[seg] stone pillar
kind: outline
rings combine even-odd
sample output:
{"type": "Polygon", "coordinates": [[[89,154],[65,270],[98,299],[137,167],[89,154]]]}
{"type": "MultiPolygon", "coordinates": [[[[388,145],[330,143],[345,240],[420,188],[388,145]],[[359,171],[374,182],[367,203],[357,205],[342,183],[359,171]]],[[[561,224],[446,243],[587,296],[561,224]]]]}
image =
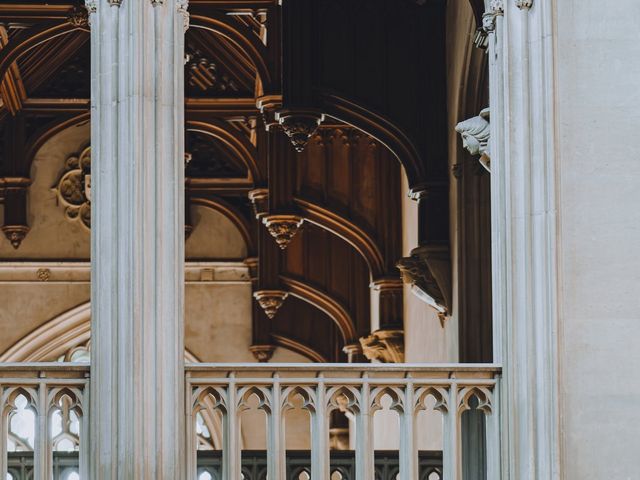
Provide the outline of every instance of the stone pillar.
{"type": "Polygon", "coordinates": [[[184,32],[187,20],[186,0],[86,0],[91,26],[92,92],[91,117],[93,156],[92,181],[92,314],[90,462],[92,480],[174,480],[184,478],[184,271],[184,32]]]}
{"type": "Polygon", "coordinates": [[[558,371],[556,336],[557,331],[556,190],[554,87],[554,25],[552,0],[487,0],[488,10],[484,17],[484,25],[489,34],[491,133],[490,145],[491,157],[493,308],[494,342],[494,360],[503,365],[500,405],[500,439],[502,451],[502,479],[553,480],[559,478],[559,426],[557,393],[558,371]]]}

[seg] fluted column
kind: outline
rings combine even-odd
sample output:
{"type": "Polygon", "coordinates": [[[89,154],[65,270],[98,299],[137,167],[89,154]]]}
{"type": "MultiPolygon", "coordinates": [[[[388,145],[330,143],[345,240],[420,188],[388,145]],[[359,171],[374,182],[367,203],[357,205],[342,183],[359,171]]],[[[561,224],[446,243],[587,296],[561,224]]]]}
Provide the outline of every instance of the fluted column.
{"type": "Polygon", "coordinates": [[[184,478],[184,340],[183,336],[184,242],[184,94],[183,84],[184,32],[187,19],[186,0],[86,0],[91,26],[92,87],[91,117],[93,158],[92,179],[92,271],[91,476],[91,480],[175,480],[184,478]]]}
{"type": "Polygon", "coordinates": [[[502,451],[502,479],[555,480],[559,478],[558,368],[556,338],[557,327],[556,192],[556,120],[554,106],[554,86],[555,78],[553,0],[487,0],[487,12],[484,18],[485,29],[489,32],[491,135],[492,254],[493,296],[494,360],[504,366],[500,402],[500,436],[502,451]]]}

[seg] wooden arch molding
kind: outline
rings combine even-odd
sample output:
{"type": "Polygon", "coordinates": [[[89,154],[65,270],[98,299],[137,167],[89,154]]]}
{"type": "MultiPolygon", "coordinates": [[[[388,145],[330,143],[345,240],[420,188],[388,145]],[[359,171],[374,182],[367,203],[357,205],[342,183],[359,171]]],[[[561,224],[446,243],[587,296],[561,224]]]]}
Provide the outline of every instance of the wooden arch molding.
{"type": "Polygon", "coordinates": [[[273,334],[270,335],[275,345],[290,350],[303,356],[316,363],[328,363],[325,357],[312,348],[302,343],[285,336],[273,334]]]}
{"type": "Polygon", "coordinates": [[[212,119],[207,121],[191,120],[185,121],[187,131],[199,132],[210,136],[221,142],[224,149],[231,153],[235,159],[247,167],[251,182],[258,183],[262,181],[262,175],[259,169],[257,161],[257,152],[255,148],[247,138],[235,131],[231,131],[229,126],[224,120],[218,120],[212,119]]]}
{"type": "Polygon", "coordinates": [[[427,174],[424,161],[415,145],[402,130],[386,118],[348,99],[332,94],[325,94],[321,97],[323,113],[352,126],[362,131],[375,139],[391,151],[404,167],[408,180],[411,191],[420,190],[422,185],[427,182],[427,174]]]}
{"type": "Polygon", "coordinates": [[[39,45],[60,36],[79,30],[88,32],[88,27],[84,26],[76,25],[68,21],[61,22],[57,20],[52,22],[46,22],[29,28],[13,37],[5,47],[0,52],[0,81],[2,81],[11,65],[29,51],[39,45]]]}
{"type": "Polygon", "coordinates": [[[340,215],[334,213],[328,209],[303,199],[296,198],[295,203],[303,214],[305,220],[318,226],[341,238],[357,250],[362,256],[368,264],[372,281],[373,280],[384,277],[385,271],[385,263],[383,254],[379,246],[370,234],[348,219],[340,215]]]}
{"type": "Polygon", "coordinates": [[[212,198],[191,197],[190,205],[197,205],[205,207],[220,213],[230,220],[240,233],[241,234],[249,252],[255,252],[255,243],[251,232],[251,228],[249,223],[244,216],[237,211],[232,205],[219,198],[212,199],[212,198]]]}
{"type": "Polygon", "coordinates": [[[318,308],[325,313],[334,321],[338,328],[345,344],[351,343],[357,339],[358,337],[353,320],[347,309],[325,292],[318,289],[304,282],[285,276],[281,276],[280,278],[283,285],[289,292],[292,295],[318,308]]]}
{"type": "Polygon", "coordinates": [[[269,91],[271,86],[272,78],[267,61],[267,50],[250,28],[239,24],[238,25],[232,24],[222,15],[215,13],[208,13],[205,15],[191,13],[190,20],[190,27],[205,29],[221,35],[238,47],[249,59],[256,69],[257,74],[265,91],[269,91]]]}
{"type": "Polygon", "coordinates": [[[28,141],[28,145],[25,157],[25,172],[30,172],[31,166],[36,154],[46,142],[57,134],[68,128],[90,121],[90,112],[87,111],[72,117],[67,116],[57,118],[34,133],[28,141]]]}

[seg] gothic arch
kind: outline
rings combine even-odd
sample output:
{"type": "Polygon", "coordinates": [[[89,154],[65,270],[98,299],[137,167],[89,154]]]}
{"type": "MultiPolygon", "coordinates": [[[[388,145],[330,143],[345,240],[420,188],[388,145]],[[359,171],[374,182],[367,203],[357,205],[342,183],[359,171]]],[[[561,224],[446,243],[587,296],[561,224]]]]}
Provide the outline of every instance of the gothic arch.
{"type": "Polygon", "coordinates": [[[259,78],[265,90],[269,90],[272,80],[272,78],[266,58],[267,58],[266,48],[248,27],[240,25],[231,25],[226,17],[213,13],[208,13],[205,15],[192,14],[190,18],[190,26],[193,28],[200,28],[211,31],[224,37],[240,49],[249,59],[256,69],[259,78]]]}
{"type": "MultiPolygon", "coordinates": [[[[86,344],[90,339],[91,304],[88,302],[77,306],[48,321],[24,337],[0,356],[0,362],[33,362],[54,361],[62,355],[75,347],[86,344]]],[[[195,363],[199,362],[196,356],[185,349],[185,361],[195,363]]]]}
{"type": "Polygon", "coordinates": [[[7,72],[11,65],[29,51],[41,44],[60,36],[69,34],[77,30],[87,31],[87,27],[67,21],[61,22],[57,20],[52,22],[47,22],[40,25],[29,28],[22,35],[18,35],[8,42],[6,47],[0,51],[0,80],[3,80],[7,72]]]}
{"type": "Polygon", "coordinates": [[[255,147],[241,134],[230,130],[225,121],[211,119],[207,121],[186,120],[186,130],[203,133],[212,137],[219,141],[226,151],[232,155],[234,159],[247,167],[251,181],[258,184],[262,179],[262,175],[259,169],[257,161],[257,153],[255,147]]]}
{"type": "Polygon", "coordinates": [[[251,228],[248,221],[232,206],[220,198],[212,199],[208,198],[192,197],[191,200],[191,205],[199,205],[210,209],[220,213],[230,220],[238,230],[242,236],[249,252],[255,252],[255,243],[251,232],[251,228]]]}

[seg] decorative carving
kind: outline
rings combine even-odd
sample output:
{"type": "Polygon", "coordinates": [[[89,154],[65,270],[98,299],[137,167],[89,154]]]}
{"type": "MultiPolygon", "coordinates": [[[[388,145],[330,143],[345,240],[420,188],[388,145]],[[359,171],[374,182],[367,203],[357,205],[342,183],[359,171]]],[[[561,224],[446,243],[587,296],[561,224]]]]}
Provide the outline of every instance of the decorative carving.
{"type": "Polygon", "coordinates": [[[275,351],[276,346],[272,345],[253,345],[249,347],[249,349],[259,363],[267,363],[272,357],[275,351]]]}
{"type": "Polygon", "coordinates": [[[87,11],[89,14],[96,13],[97,9],[98,0],[85,0],[85,7],[87,11]]]}
{"type": "Polygon", "coordinates": [[[123,0],[108,0],[109,5],[114,6],[120,7],[122,4],[123,0]]]}
{"type": "Polygon", "coordinates": [[[489,149],[490,129],[490,110],[487,108],[480,112],[480,115],[458,123],[455,128],[456,132],[460,133],[463,143],[463,147],[472,155],[480,155],[479,161],[486,170],[490,172],[490,153],[489,149]]]}
{"type": "Polygon", "coordinates": [[[297,152],[302,152],[310,138],[314,135],[320,125],[324,120],[324,114],[311,111],[297,111],[281,110],[276,113],[276,119],[280,124],[286,134],[290,139],[294,147],[297,152]]]}
{"type": "Polygon", "coordinates": [[[212,92],[218,94],[232,93],[232,95],[238,93],[240,89],[233,79],[226,73],[221,71],[219,65],[208,59],[198,50],[194,50],[187,57],[185,81],[191,87],[198,89],[199,92],[212,92]]]}
{"type": "Polygon", "coordinates": [[[74,26],[78,27],[85,28],[89,26],[89,12],[88,8],[83,8],[77,7],[73,9],[68,18],[69,23],[74,26]]]}
{"type": "Polygon", "coordinates": [[[288,295],[288,292],[277,290],[260,290],[253,293],[254,297],[270,319],[274,318],[278,310],[280,309],[288,295]]]}
{"type": "Polygon", "coordinates": [[[487,36],[495,31],[497,16],[504,16],[504,7],[503,0],[492,0],[487,11],[483,14],[482,21],[483,23],[482,28],[484,32],[486,32],[487,36]]]}
{"type": "Polygon", "coordinates": [[[188,30],[190,21],[190,15],[188,11],[188,0],[178,0],[177,3],[177,12],[183,16],[184,28],[185,33],[188,30]]]}
{"type": "Polygon", "coordinates": [[[268,189],[264,188],[260,188],[252,190],[248,193],[248,197],[251,202],[253,206],[256,218],[260,219],[268,213],[268,202],[269,194],[268,189]]]}
{"type": "Polygon", "coordinates": [[[446,317],[450,314],[451,296],[451,262],[448,246],[423,246],[412,250],[411,255],[398,261],[397,266],[402,274],[404,281],[412,286],[412,291],[420,298],[437,310],[443,328],[446,317]]]}
{"type": "Polygon", "coordinates": [[[275,239],[279,247],[284,250],[289,244],[301,227],[303,223],[303,218],[295,215],[268,215],[263,217],[263,221],[269,232],[275,239]]]}
{"type": "Polygon", "coordinates": [[[90,174],[91,160],[91,148],[87,147],[79,156],[73,156],[67,159],[65,170],[54,188],[59,201],[65,208],[65,215],[71,221],[78,221],[89,231],[91,227],[91,211],[90,192],[91,178],[90,174]]]}
{"type": "Polygon", "coordinates": [[[37,270],[36,275],[39,280],[43,282],[47,282],[49,281],[51,277],[51,273],[50,269],[46,268],[41,268],[37,270]]]}
{"type": "Polygon", "coordinates": [[[164,5],[164,0],[149,0],[151,1],[151,5],[155,7],[156,6],[160,5],[164,5]]]}
{"type": "Polygon", "coordinates": [[[363,354],[370,360],[377,360],[383,363],[400,363],[404,362],[404,330],[379,330],[366,337],[359,338],[362,346],[363,354]]]}
{"type": "Polygon", "coordinates": [[[29,226],[23,225],[6,225],[1,228],[4,233],[6,237],[10,242],[14,249],[18,249],[24,239],[30,230],[29,226]]]}
{"type": "Polygon", "coordinates": [[[516,0],[516,6],[520,9],[525,9],[527,10],[533,7],[533,0],[516,0]]]}

